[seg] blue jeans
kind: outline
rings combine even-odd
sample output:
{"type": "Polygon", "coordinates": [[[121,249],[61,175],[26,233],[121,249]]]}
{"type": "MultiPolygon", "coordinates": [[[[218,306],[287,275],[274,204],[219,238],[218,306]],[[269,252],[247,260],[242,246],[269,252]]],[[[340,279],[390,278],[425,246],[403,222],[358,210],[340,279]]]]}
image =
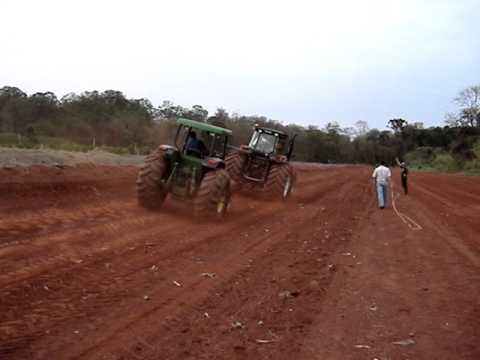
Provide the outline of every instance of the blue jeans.
{"type": "Polygon", "coordinates": [[[377,183],[377,188],[378,204],[381,208],[386,206],[388,193],[388,184],[381,184],[377,183]]]}

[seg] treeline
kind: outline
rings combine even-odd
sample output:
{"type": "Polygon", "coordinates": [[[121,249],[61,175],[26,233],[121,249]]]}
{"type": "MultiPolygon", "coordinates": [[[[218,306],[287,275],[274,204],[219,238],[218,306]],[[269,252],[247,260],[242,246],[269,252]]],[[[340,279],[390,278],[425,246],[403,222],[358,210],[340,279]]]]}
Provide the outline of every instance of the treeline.
{"type": "MultiPolygon", "coordinates": [[[[59,99],[53,92],[41,92],[29,95],[15,87],[6,86],[0,89],[0,145],[28,147],[49,146],[79,147],[86,150],[95,147],[107,147],[133,153],[146,153],[161,143],[171,143],[176,129],[175,118],[182,117],[213,123],[232,129],[234,134],[232,142],[236,146],[248,141],[252,128],[256,124],[281,130],[297,137],[294,160],[327,163],[360,163],[373,164],[383,160],[393,164],[395,157],[405,158],[417,166],[426,166],[433,161],[437,155],[449,155],[457,168],[463,168],[465,164],[477,163],[476,148],[480,133],[480,98],[475,102],[475,91],[461,92],[461,96],[474,96],[468,101],[464,98],[458,101],[460,108],[458,114],[449,114],[447,126],[424,129],[421,123],[410,123],[403,119],[392,119],[388,121],[389,130],[369,129],[367,121],[357,121],[352,127],[340,127],[338,123],[332,122],[321,128],[314,126],[305,127],[293,124],[286,125],[262,116],[250,116],[231,114],[221,107],[211,116],[200,104],[187,108],[165,100],[160,106],[154,106],[148,99],[129,99],[120,91],[87,91],[81,94],[70,93],[59,99]]],[[[478,90],[480,95],[480,87],[470,87],[478,90]]]]}
{"type": "Polygon", "coordinates": [[[155,110],[151,103],[145,99],[127,99],[120,91],[108,90],[103,92],[93,91],[88,91],[79,95],[72,93],[66,95],[60,99],[52,92],[41,92],[30,95],[15,87],[7,87],[0,88],[0,132],[16,135],[25,146],[34,144],[39,137],[61,138],[75,143],[92,146],[103,145],[119,147],[126,147],[137,144],[141,145],[148,143],[148,130],[152,128],[155,110]]]}

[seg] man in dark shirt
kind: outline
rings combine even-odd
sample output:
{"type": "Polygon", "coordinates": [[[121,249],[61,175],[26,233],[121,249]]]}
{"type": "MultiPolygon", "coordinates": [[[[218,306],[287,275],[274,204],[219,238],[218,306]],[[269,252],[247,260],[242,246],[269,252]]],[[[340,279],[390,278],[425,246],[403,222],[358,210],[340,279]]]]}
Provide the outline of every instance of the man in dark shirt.
{"type": "Polygon", "coordinates": [[[408,186],[407,181],[408,173],[408,169],[403,161],[401,164],[401,176],[402,186],[404,190],[405,195],[409,194],[408,193],[408,186]]]}
{"type": "Polygon", "coordinates": [[[408,169],[406,166],[405,162],[401,162],[401,164],[397,157],[396,160],[396,161],[399,166],[400,166],[401,172],[401,182],[403,190],[405,195],[408,195],[408,185],[407,181],[408,177],[408,169]]]}
{"type": "Polygon", "coordinates": [[[187,142],[186,149],[186,154],[196,156],[201,158],[207,154],[208,154],[208,150],[202,140],[198,139],[196,133],[192,130],[189,135],[189,138],[187,142]]]}

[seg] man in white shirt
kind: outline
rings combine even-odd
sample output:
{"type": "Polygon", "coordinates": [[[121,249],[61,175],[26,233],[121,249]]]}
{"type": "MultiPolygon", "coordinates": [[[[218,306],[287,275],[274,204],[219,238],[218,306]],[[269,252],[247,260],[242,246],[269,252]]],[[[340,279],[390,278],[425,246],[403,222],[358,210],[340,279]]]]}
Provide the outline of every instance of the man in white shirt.
{"type": "Polygon", "coordinates": [[[383,160],[380,165],[373,172],[372,176],[375,180],[377,192],[379,208],[384,209],[386,205],[388,190],[391,178],[391,172],[389,168],[385,166],[385,162],[383,160]]]}

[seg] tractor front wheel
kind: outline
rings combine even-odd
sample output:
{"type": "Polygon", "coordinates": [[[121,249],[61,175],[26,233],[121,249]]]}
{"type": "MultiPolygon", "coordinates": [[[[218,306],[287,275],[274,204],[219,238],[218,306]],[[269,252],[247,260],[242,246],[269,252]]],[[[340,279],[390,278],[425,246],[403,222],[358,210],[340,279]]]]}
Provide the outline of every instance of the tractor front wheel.
{"type": "Polygon", "coordinates": [[[231,193],[231,180],[229,175],[225,169],[219,169],[221,170],[210,171],[204,176],[193,202],[194,216],[197,218],[204,217],[208,215],[215,214],[217,217],[222,218],[226,215],[230,203],[231,193]]]}
{"type": "Polygon", "coordinates": [[[150,210],[155,210],[161,207],[166,197],[168,192],[163,185],[162,180],[166,175],[168,167],[167,160],[164,151],[157,149],[147,157],[138,174],[136,183],[137,197],[139,205],[150,210]]]}
{"type": "Polygon", "coordinates": [[[294,168],[289,164],[284,164],[280,165],[272,165],[264,189],[267,196],[274,198],[280,198],[283,200],[287,200],[289,197],[294,186],[296,179],[296,174],[294,168]]]}
{"type": "Polygon", "coordinates": [[[226,160],[225,158],[226,169],[229,175],[233,181],[234,188],[240,190],[243,184],[242,168],[246,157],[241,155],[241,153],[237,151],[233,151],[227,155],[226,160]]]}

